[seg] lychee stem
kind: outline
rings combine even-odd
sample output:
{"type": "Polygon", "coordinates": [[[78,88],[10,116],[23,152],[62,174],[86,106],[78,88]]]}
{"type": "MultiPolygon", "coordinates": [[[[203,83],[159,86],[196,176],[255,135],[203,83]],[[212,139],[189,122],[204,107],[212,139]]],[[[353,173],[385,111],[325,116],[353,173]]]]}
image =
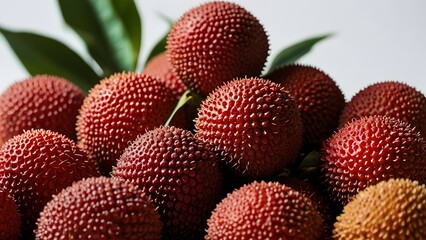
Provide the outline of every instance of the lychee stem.
{"type": "Polygon", "coordinates": [[[199,95],[195,93],[190,90],[186,90],[181,96],[176,106],[172,112],[170,116],[164,125],[165,126],[169,126],[170,123],[175,115],[178,111],[180,109],[188,104],[190,104],[194,106],[198,106],[201,104],[202,100],[202,99],[199,95]]]}

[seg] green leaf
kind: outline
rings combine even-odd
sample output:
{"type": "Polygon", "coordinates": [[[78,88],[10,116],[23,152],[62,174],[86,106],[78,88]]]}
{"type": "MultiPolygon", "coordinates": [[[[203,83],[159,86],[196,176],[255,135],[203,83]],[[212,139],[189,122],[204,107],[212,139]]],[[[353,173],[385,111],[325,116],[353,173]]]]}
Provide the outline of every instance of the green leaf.
{"type": "Polygon", "coordinates": [[[74,83],[87,93],[90,88],[98,82],[100,78],[96,73],[79,55],[62,43],[56,40],[32,33],[24,32],[14,32],[1,28],[0,31],[6,39],[13,50],[23,65],[31,75],[44,74],[49,74],[62,77],[74,83]]]}
{"type": "Polygon", "coordinates": [[[164,125],[165,126],[169,126],[169,125],[173,118],[180,109],[187,105],[198,106],[201,104],[202,100],[202,98],[198,95],[190,90],[186,90],[181,96],[178,102],[168,119],[164,125]]]}
{"type": "Polygon", "coordinates": [[[58,0],[59,5],[65,22],[74,30],[75,30],[84,41],[87,47],[89,52],[103,70],[105,75],[109,75],[115,72],[126,71],[134,71],[137,63],[141,42],[141,21],[135,4],[133,0],[76,0],[72,1],[66,0],[58,0]]]}
{"type": "Polygon", "coordinates": [[[170,32],[171,28],[174,23],[173,20],[162,14],[159,14],[161,18],[169,24],[169,29],[165,35],[156,43],[151,51],[148,55],[145,65],[154,57],[157,55],[166,51],[167,39],[168,35],[170,32]]]}
{"type": "Polygon", "coordinates": [[[284,49],[276,55],[276,56],[272,62],[268,72],[271,72],[276,69],[282,66],[296,62],[299,59],[310,51],[315,44],[333,35],[331,34],[326,34],[324,35],[315,37],[307,39],[292,45],[284,49]]]}

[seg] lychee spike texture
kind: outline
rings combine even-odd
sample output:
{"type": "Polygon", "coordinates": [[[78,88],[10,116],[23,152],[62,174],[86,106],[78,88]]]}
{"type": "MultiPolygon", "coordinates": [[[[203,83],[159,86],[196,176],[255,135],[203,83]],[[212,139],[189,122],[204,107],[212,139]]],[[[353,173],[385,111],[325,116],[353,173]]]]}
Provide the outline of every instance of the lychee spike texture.
{"type": "Polygon", "coordinates": [[[340,126],[344,126],[348,122],[363,117],[377,115],[382,115],[396,118],[409,123],[416,127],[418,131],[420,131],[423,137],[426,137],[426,96],[412,87],[404,83],[393,81],[386,81],[373,84],[358,92],[347,104],[344,109],[340,118],[340,126]]]}
{"type": "Polygon", "coordinates": [[[111,76],[103,80],[91,90],[84,102],[77,120],[77,135],[80,146],[99,164],[102,174],[109,175],[118,158],[131,141],[135,140],[138,135],[144,133],[148,130],[165,123],[177,103],[178,97],[167,87],[159,80],[148,75],[131,73],[119,73],[111,76]]]}
{"type": "Polygon", "coordinates": [[[0,189],[0,239],[5,240],[17,240],[20,235],[20,230],[21,224],[20,215],[18,212],[17,206],[13,198],[4,189],[0,189]]]}
{"type": "Polygon", "coordinates": [[[322,71],[312,66],[298,65],[293,64],[279,68],[264,77],[279,84],[288,90],[298,105],[301,115],[304,131],[304,143],[317,145],[330,136],[337,127],[338,123],[339,117],[345,105],[345,101],[343,93],[332,78],[322,71]]]}
{"type": "Polygon", "coordinates": [[[426,178],[426,164],[424,164],[424,157],[426,154],[426,142],[416,130],[410,125],[397,119],[381,116],[374,116],[359,119],[348,124],[328,139],[324,146],[324,150],[322,156],[324,163],[323,172],[332,197],[345,205],[350,198],[360,191],[371,185],[377,184],[378,182],[392,178],[408,178],[425,184],[426,178]]]}
{"type": "Polygon", "coordinates": [[[312,204],[312,202],[302,194],[290,188],[275,182],[266,183],[264,182],[254,182],[240,188],[231,193],[218,204],[209,219],[206,239],[210,240],[217,239],[225,240],[244,239],[300,239],[309,240],[320,239],[323,229],[321,216],[312,204]]]}
{"type": "Polygon", "coordinates": [[[46,129],[61,133],[74,140],[76,139],[76,135],[75,126],[78,112],[83,102],[84,94],[79,88],[70,82],[60,77],[45,75],[38,75],[13,84],[0,95],[0,146],[7,140],[16,135],[23,133],[24,130],[37,129],[46,129]]]}
{"type": "Polygon", "coordinates": [[[261,179],[273,176],[292,164],[299,150],[302,140],[302,124],[297,105],[284,88],[270,81],[258,78],[246,78],[232,81],[220,87],[210,94],[201,105],[196,123],[197,137],[213,146],[218,152],[223,163],[239,176],[249,179],[261,179]]]}
{"type": "Polygon", "coordinates": [[[113,176],[136,184],[149,195],[158,209],[164,224],[163,239],[199,239],[203,237],[206,226],[206,221],[214,207],[220,200],[222,193],[222,176],[214,154],[207,145],[195,138],[191,132],[173,127],[158,127],[137,138],[124,152],[113,171],[113,176]]]}
{"type": "Polygon", "coordinates": [[[228,2],[215,1],[203,4],[186,12],[173,26],[167,40],[167,55],[173,67],[174,71],[188,88],[201,95],[206,96],[217,87],[234,78],[247,76],[252,77],[260,76],[268,55],[269,47],[268,38],[263,27],[255,17],[245,9],[237,4],[228,2]]]}
{"type": "Polygon", "coordinates": [[[0,150],[0,185],[10,192],[18,205],[20,213],[22,214],[23,234],[26,240],[28,231],[32,232],[35,222],[46,203],[51,200],[53,194],[56,194],[64,188],[69,186],[75,181],[85,178],[99,175],[95,163],[88,159],[87,155],[71,140],[60,134],[47,130],[30,130],[14,137],[6,142],[0,150]]]}
{"type": "Polygon", "coordinates": [[[155,207],[145,193],[136,186],[127,182],[104,177],[94,177],[85,179],[77,182],[62,191],[51,200],[44,208],[37,222],[37,228],[35,232],[37,240],[76,239],[127,239],[131,240],[150,239],[161,239],[161,233],[162,225],[159,214],[156,212],[155,207]]]}
{"type": "Polygon", "coordinates": [[[362,191],[357,195],[345,206],[343,212],[337,219],[334,230],[334,239],[339,240],[372,239],[426,239],[426,233],[425,229],[426,223],[426,185],[420,185],[417,181],[413,181],[406,179],[391,179],[369,187],[362,191]]]}

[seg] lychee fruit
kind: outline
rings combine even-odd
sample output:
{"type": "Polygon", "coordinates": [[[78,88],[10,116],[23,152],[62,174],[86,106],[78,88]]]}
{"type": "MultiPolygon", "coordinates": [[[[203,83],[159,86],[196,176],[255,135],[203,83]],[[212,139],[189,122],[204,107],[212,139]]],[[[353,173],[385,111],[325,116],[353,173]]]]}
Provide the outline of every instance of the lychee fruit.
{"type": "Polygon", "coordinates": [[[426,143],[424,139],[416,129],[407,123],[393,118],[382,116],[374,116],[370,117],[364,117],[349,123],[329,138],[325,143],[323,147],[322,158],[324,162],[323,169],[325,180],[332,198],[341,203],[346,204],[350,198],[360,191],[381,181],[393,178],[408,178],[413,180],[417,180],[423,184],[426,180],[426,166],[424,163],[424,157],[426,154],[426,143]]]}
{"type": "Polygon", "coordinates": [[[424,138],[426,135],[426,96],[412,87],[404,83],[393,81],[386,81],[373,84],[360,91],[348,102],[344,108],[340,118],[340,126],[344,126],[348,122],[363,117],[377,115],[382,115],[396,118],[409,123],[416,127],[418,132],[419,130],[424,138]]]}
{"type": "Polygon", "coordinates": [[[194,137],[193,133],[174,127],[158,127],[138,137],[124,152],[113,171],[113,177],[129,181],[137,185],[148,194],[158,209],[164,224],[163,239],[198,239],[203,237],[206,226],[206,221],[214,207],[220,200],[222,196],[222,177],[215,154],[211,151],[209,146],[194,137]]]}
{"type": "Polygon", "coordinates": [[[27,131],[8,140],[2,147],[0,151],[0,186],[4,187],[14,198],[22,215],[23,235],[27,240],[26,234],[32,234],[35,224],[35,222],[44,206],[52,197],[52,195],[57,193],[74,182],[83,178],[99,175],[98,171],[94,162],[88,159],[87,155],[80,149],[76,145],[73,141],[60,134],[47,130],[40,129],[27,131]]]}
{"type": "Polygon", "coordinates": [[[79,144],[99,165],[102,174],[107,175],[111,172],[112,168],[130,142],[136,139],[137,135],[145,133],[148,130],[165,123],[169,117],[177,103],[178,97],[167,87],[159,80],[149,75],[132,73],[118,73],[104,79],[92,89],[84,102],[77,120],[77,136],[79,144]]]}
{"type": "Polygon", "coordinates": [[[186,12],[173,26],[168,36],[167,43],[167,55],[175,73],[189,89],[203,96],[207,95],[217,87],[232,79],[239,77],[253,77],[260,76],[268,55],[269,48],[268,37],[263,27],[253,15],[245,9],[237,4],[229,2],[214,1],[205,3],[186,12]]]}
{"type": "Polygon", "coordinates": [[[158,77],[167,87],[171,88],[176,95],[181,96],[185,92],[186,88],[185,86],[173,71],[172,66],[169,62],[165,52],[159,54],[151,59],[144,68],[142,73],[152,76],[158,77]]]}
{"type": "Polygon", "coordinates": [[[21,221],[17,206],[14,200],[10,194],[5,190],[0,188],[0,239],[5,240],[15,240],[20,237],[20,233],[21,221]]]}
{"type": "Polygon", "coordinates": [[[44,208],[37,222],[36,239],[41,240],[68,239],[133,239],[137,240],[144,239],[161,239],[161,235],[162,223],[159,215],[156,211],[155,207],[143,191],[133,184],[115,179],[103,177],[93,177],[76,182],[56,195],[44,208]]]}
{"type": "Polygon", "coordinates": [[[299,111],[295,102],[284,88],[270,81],[258,78],[247,78],[234,80],[217,89],[206,98],[201,105],[195,126],[198,138],[208,143],[215,148],[222,162],[238,176],[248,179],[262,179],[272,177],[293,163],[297,155],[302,142],[302,124],[299,111]]]}
{"type": "Polygon", "coordinates": [[[391,179],[368,187],[355,196],[344,208],[343,212],[337,219],[334,230],[334,239],[339,240],[372,239],[426,239],[426,233],[425,229],[426,223],[426,185],[420,185],[418,181],[414,181],[407,179],[391,179]]]}
{"type": "Polygon", "coordinates": [[[85,97],[83,92],[76,86],[70,82],[60,77],[45,75],[37,75],[19,82],[17,82],[8,87],[0,96],[0,146],[9,139],[14,136],[23,133],[24,130],[37,129],[45,129],[54,131],[63,134],[72,140],[76,140],[76,132],[75,127],[77,115],[85,97]]]}
{"type": "Polygon", "coordinates": [[[320,239],[323,230],[322,219],[320,215],[310,200],[302,194],[284,185],[274,182],[254,182],[240,188],[229,194],[217,205],[208,222],[207,234],[206,239],[302,239],[307,240],[320,239]]]}
{"type": "Polygon", "coordinates": [[[305,65],[293,64],[279,68],[268,74],[265,78],[280,84],[289,91],[291,95],[296,102],[300,112],[304,129],[304,143],[307,145],[320,145],[323,140],[328,138],[338,126],[338,120],[345,103],[344,95],[333,79],[328,75],[322,71],[314,67],[305,65]]]}

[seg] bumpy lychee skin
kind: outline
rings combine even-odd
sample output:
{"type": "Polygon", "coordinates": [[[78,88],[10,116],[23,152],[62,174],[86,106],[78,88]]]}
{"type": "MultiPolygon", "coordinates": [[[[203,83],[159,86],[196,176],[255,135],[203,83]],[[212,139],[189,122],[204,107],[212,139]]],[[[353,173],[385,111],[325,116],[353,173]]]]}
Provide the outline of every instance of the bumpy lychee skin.
{"type": "Polygon", "coordinates": [[[177,75],[188,88],[201,95],[206,96],[217,87],[234,78],[247,76],[252,77],[259,76],[265,64],[269,49],[268,38],[263,27],[253,15],[243,8],[235,3],[215,1],[203,4],[186,12],[173,26],[167,40],[167,55],[177,75]]]}
{"type": "Polygon", "coordinates": [[[214,207],[220,201],[222,189],[222,176],[215,155],[206,144],[195,138],[191,132],[173,127],[158,127],[137,138],[124,152],[113,171],[113,176],[136,184],[148,194],[158,208],[164,224],[164,239],[198,239],[203,236],[206,225],[206,221],[214,207]]]}
{"type": "Polygon", "coordinates": [[[131,141],[135,140],[138,135],[144,133],[148,130],[165,123],[177,103],[178,96],[176,95],[158,79],[148,75],[131,73],[119,73],[111,76],[103,80],[91,90],[84,102],[77,120],[77,135],[79,144],[99,165],[102,174],[109,175],[109,174],[124,150],[131,141]]]}
{"type": "Polygon", "coordinates": [[[166,53],[161,53],[156,56],[149,61],[145,67],[142,73],[157,77],[165,83],[165,85],[172,89],[175,94],[180,96],[185,92],[186,88],[185,86],[173,71],[172,66],[168,61],[166,53]]]}
{"type": "Polygon", "coordinates": [[[412,87],[404,83],[393,81],[387,81],[385,82],[375,83],[358,92],[347,104],[344,108],[340,118],[340,126],[342,126],[353,119],[358,119],[362,117],[377,115],[382,115],[397,118],[416,126],[417,130],[421,132],[422,136],[426,137],[426,96],[412,87]]]}
{"type": "Polygon", "coordinates": [[[206,239],[271,239],[303,239],[307,240],[320,239],[322,232],[322,220],[320,215],[313,205],[311,201],[302,194],[284,185],[274,182],[267,183],[263,182],[254,182],[240,188],[231,193],[218,204],[209,219],[206,239]]]}
{"type": "Polygon", "coordinates": [[[77,182],[62,191],[51,200],[43,209],[37,222],[36,239],[41,240],[70,239],[132,239],[136,240],[145,239],[161,239],[161,234],[162,224],[159,214],[156,212],[155,207],[143,191],[133,184],[115,179],[103,177],[94,177],[85,179],[77,182]]]}
{"type": "Polygon", "coordinates": [[[0,189],[0,239],[7,240],[17,240],[20,235],[20,230],[21,224],[20,215],[18,212],[17,206],[13,198],[4,189],[0,189]]]}
{"type": "Polygon", "coordinates": [[[71,140],[60,134],[47,130],[30,130],[14,137],[7,141],[2,147],[0,151],[0,185],[10,192],[19,207],[19,210],[22,215],[23,233],[24,237],[34,229],[35,222],[44,206],[52,197],[52,195],[57,193],[74,182],[87,177],[98,176],[99,174],[94,162],[88,159],[87,155],[71,140]]]}
{"type": "Polygon", "coordinates": [[[408,124],[397,119],[381,116],[374,116],[359,119],[348,124],[328,139],[323,148],[322,159],[324,161],[323,172],[332,198],[344,204],[359,191],[364,189],[381,181],[393,178],[407,178],[419,181],[424,184],[426,180],[426,166],[424,163],[424,157],[426,153],[426,142],[415,128],[408,124]]]}
{"type": "Polygon", "coordinates": [[[391,179],[369,187],[357,194],[344,208],[343,213],[339,216],[334,229],[334,239],[339,240],[372,239],[426,239],[426,233],[425,229],[426,223],[426,185],[420,185],[417,181],[413,181],[406,179],[391,179]]]}
{"type": "Polygon", "coordinates": [[[271,177],[282,171],[284,167],[291,165],[296,157],[302,141],[302,124],[297,105],[284,88],[275,83],[258,78],[247,78],[234,80],[222,86],[210,94],[201,105],[195,127],[199,138],[213,146],[219,154],[222,162],[240,176],[249,179],[261,179],[271,177]]]}
{"type": "Polygon", "coordinates": [[[46,129],[61,133],[74,140],[76,139],[75,125],[78,112],[83,102],[84,94],[77,86],[60,77],[44,75],[38,75],[13,84],[0,95],[0,146],[7,140],[16,135],[21,134],[24,130],[37,129],[46,129]]]}
{"type": "Polygon", "coordinates": [[[298,105],[301,115],[304,131],[304,143],[310,145],[318,145],[325,139],[329,137],[338,126],[338,120],[343,108],[345,105],[345,101],[343,93],[332,78],[322,71],[313,66],[298,65],[289,65],[279,68],[264,77],[279,84],[288,90],[298,105]]]}

